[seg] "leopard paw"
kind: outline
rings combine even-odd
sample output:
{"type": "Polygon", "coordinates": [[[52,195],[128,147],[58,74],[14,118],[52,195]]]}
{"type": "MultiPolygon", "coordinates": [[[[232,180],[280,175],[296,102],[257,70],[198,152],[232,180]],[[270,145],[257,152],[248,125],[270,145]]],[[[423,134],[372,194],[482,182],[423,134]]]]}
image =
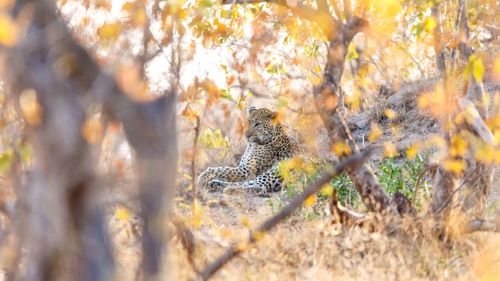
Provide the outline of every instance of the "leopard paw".
{"type": "Polygon", "coordinates": [[[229,195],[239,195],[248,194],[259,195],[264,195],[265,193],[265,189],[260,187],[247,187],[235,186],[226,187],[223,191],[224,194],[229,195]]]}
{"type": "Polygon", "coordinates": [[[219,180],[216,179],[209,181],[208,186],[208,190],[211,191],[219,191],[223,190],[226,185],[226,182],[219,180]]]}
{"type": "Polygon", "coordinates": [[[199,186],[203,187],[207,187],[209,186],[209,182],[215,177],[214,168],[209,168],[199,175],[197,181],[199,186]]]}

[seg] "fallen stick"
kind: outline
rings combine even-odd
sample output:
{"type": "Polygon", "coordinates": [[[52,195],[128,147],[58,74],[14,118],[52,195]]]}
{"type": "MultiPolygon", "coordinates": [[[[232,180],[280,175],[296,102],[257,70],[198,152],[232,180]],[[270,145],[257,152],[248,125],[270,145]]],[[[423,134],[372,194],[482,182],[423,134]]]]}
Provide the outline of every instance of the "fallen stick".
{"type": "MultiPolygon", "coordinates": [[[[346,158],[338,163],[333,170],[324,173],[317,181],[312,184],[301,194],[296,197],[286,206],[282,208],[280,212],[267,220],[254,230],[250,234],[246,244],[247,245],[254,243],[266,233],[284,219],[289,216],[292,212],[303,204],[305,200],[318,191],[333,178],[339,175],[347,169],[354,169],[366,161],[369,157],[372,151],[371,148],[358,154],[346,158]]],[[[200,273],[199,275],[203,280],[207,280],[211,277],[224,265],[232,259],[242,253],[247,247],[242,247],[238,244],[232,246],[223,254],[213,262],[205,267],[200,273]]]]}
{"type": "Polygon", "coordinates": [[[460,109],[468,113],[472,119],[470,125],[483,141],[488,144],[493,145],[495,141],[492,133],[484,122],[475,106],[472,101],[465,98],[459,98],[458,102],[460,109]]]}

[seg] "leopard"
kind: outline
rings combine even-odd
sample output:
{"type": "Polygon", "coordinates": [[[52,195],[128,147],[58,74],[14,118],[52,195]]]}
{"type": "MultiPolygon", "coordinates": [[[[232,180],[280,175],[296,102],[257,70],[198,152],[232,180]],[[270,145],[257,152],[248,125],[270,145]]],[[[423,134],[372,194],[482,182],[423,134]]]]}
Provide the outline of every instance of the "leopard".
{"type": "Polygon", "coordinates": [[[245,132],[245,135],[247,143],[246,148],[237,166],[210,167],[200,174],[197,180],[198,184],[210,192],[221,191],[225,194],[246,193],[260,194],[263,195],[283,190],[283,179],[280,173],[279,167],[279,163],[284,160],[292,158],[298,153],[298,145],[285,131],[282,125],[279,121],[279,117],[278,113],[266,108],[258,108],[251,106],[248,110],[248,127],[245,132]]]}

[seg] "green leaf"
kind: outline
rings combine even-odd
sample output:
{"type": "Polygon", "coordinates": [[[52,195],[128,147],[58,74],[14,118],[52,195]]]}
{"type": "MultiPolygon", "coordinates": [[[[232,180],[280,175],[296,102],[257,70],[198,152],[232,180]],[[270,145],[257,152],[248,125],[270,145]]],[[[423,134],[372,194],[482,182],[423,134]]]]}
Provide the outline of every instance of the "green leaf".
{"type": "Polygon", "coordinates": [[[14,158],[14,153],[10,150],[0,154],[0,174],[2,174],[6,172],[10,169],[12,162],[14,158]]]}
{"type": "Polygon", "coordinates": [[[32,148],[29,144],[25,144],[20,146],[19,152],[22,162],[25,163],[31,160],[33,152],[32,153],[32,148]]]}
{"type": "Polygon", "coordinates": [[[355,45],[351,43],[348,47],[348,52],[346,56],[346,61],[349,61],[353,59],[357,59],[359,56],[359,55],[356,50],[355,45]]]}

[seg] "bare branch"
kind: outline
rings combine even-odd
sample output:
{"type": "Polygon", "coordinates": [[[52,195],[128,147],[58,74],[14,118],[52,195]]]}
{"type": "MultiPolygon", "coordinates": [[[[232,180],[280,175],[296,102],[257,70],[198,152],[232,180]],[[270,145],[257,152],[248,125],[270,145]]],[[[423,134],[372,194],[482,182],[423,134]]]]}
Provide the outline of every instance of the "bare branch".
{"type": "MultiPolygon", "coordinates": [[[[257,242],[260,237],[274,227],[284,219],[293,213],[293,211],[302,205],[306,199],[321,189],[322,186],[330,181],[334,177],[338,176],[347,169],[354,169],[366,161],[369,157],[371,153],[371,150],[367,150],[363,152],[344,159],[332,170],[322,175],[317,181],[312,184],[301,194],[296,197],[278,213],[264,222],[252,232],[246,242],[250,244],[257,242]]],[[[212,263],[208,265],[201,271],[200,276],[203,280],[207,280],[210,278],[228,262],[235,257],[242,253],[244,249],[235,245],[230,248],[222,255],[212,263]]]]}
{"type": "Polygon", "coordinates": [[[440,8],[439,4],[435,4],[431,9],[431,13],[433,18],[436,23],[436,26],[433,31],[433,45],[436,56],[436,61],[437,67],[439,71],[442,76],[446,75],[446,71],[445,56],[444,49],[441,38],[442,23],[441,22],[441,16],[439,8],[440,8]]]}
{"type": "Polygon", "coordinates": [[[192,191],[192,201],[193,209],[195,206],[196,196],[197,192],[196,183],[196,171],[195,167],[196,163],[197,148],[198,144],[198,139],[200,131],[200,117],[196,115],[196,123],[194,129],[193,145],[192,146],[193,154],[191,163],[192,191]]]}

